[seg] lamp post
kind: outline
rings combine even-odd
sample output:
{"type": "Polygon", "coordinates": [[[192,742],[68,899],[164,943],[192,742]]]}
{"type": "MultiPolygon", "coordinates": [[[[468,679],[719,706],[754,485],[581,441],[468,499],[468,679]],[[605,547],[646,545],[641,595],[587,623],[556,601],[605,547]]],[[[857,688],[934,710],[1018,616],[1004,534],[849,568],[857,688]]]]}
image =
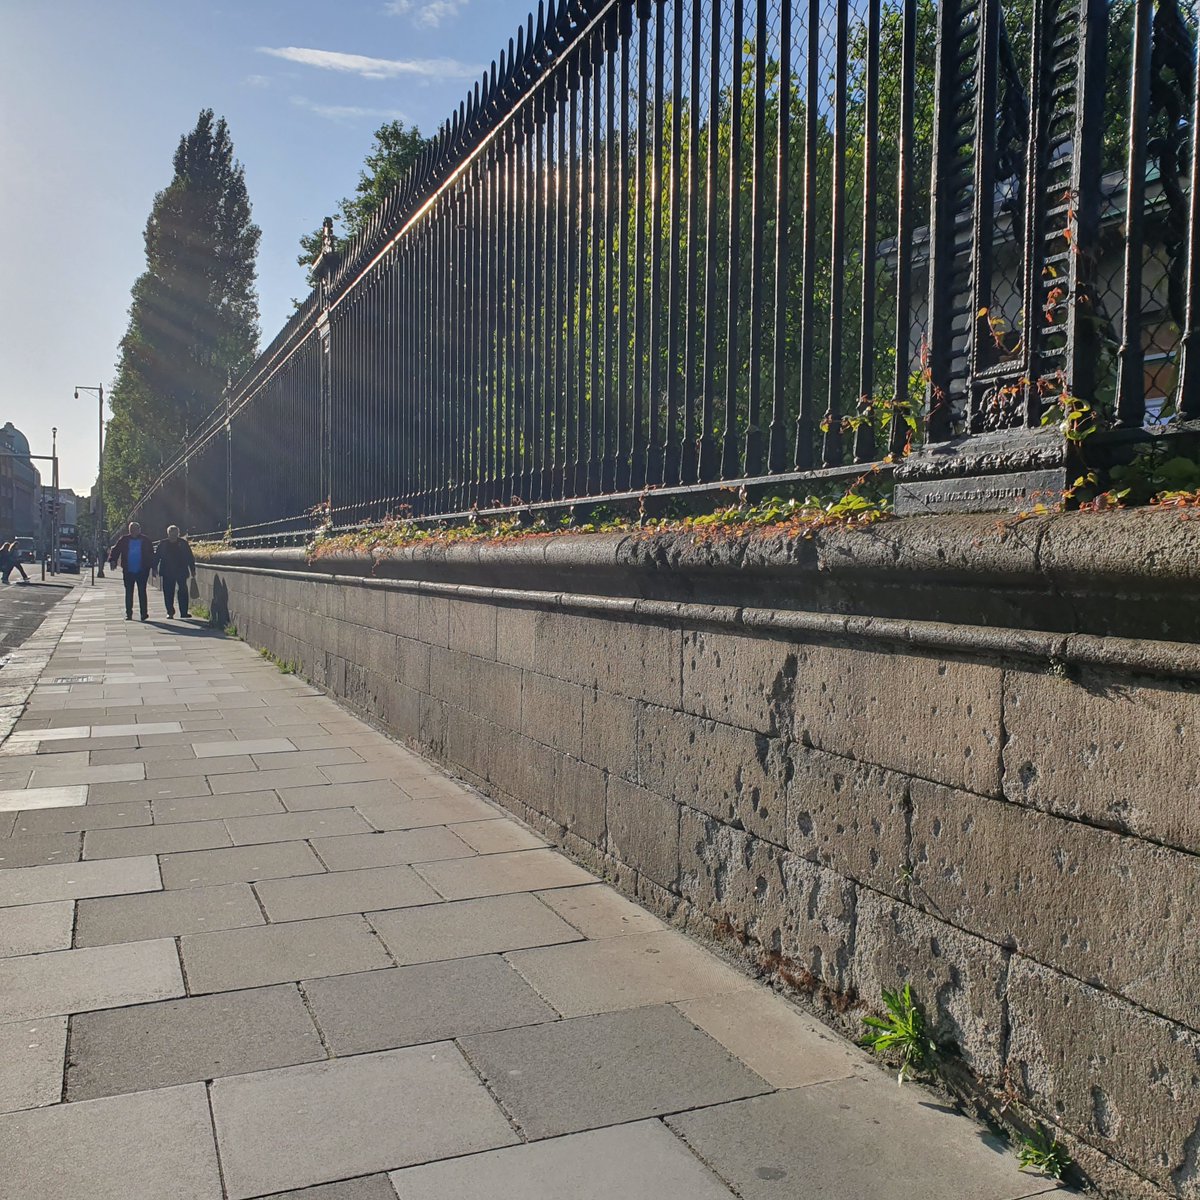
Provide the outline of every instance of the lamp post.
{"type": "Polygon", "coordinates": [[[94,387],[76,386],[73,397],[78,401],[80,391],[97,392],[99,399],[99,429],[98,474],[96,489],[95,534],[95,557],[97,565],[96,577],[104,579],[105,547],[103,516],[103,460],[104,426],[104,394],[103,385],[94,387]]]}

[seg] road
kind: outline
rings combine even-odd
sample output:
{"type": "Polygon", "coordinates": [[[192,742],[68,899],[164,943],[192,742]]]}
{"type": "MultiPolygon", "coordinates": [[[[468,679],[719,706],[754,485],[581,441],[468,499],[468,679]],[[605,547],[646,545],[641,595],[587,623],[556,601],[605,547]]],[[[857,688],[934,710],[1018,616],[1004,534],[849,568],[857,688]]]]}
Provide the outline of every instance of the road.
{"type": "MultiPolygon", "coordinates": [[[[69,593],[72,587],[79,583],[80,575],[60,575],[53,578],[48,576],[45,582],[39,581],[40,569],[36,564],[24,564],[32,582],[27,586],[13,582],[6,586],[0,584],[0,655],[17,648],[35,631],[49,610],[69,593]]],[[[19,580],[20,575],[14,571],[12,579],[19,580]]]]}

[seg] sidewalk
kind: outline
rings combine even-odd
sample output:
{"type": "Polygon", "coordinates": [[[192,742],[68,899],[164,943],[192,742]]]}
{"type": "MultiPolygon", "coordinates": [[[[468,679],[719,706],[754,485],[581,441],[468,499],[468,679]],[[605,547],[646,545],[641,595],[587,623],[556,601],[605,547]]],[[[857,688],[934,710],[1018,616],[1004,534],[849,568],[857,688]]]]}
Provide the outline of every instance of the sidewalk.
{"type": "Polygon", "coordinates": [[[1019,1172],[1014,1154],[915,1085],[902,1089],[857,1050],[590,876],[499,810],[236,641],[192,623],[123,621],[120,584],[109,581],[64,600],[22,652],[21,667],[45,666],[0,756],[0,1114],[0,1192],[17,1200],[210,1200],[292,1196],[318,1200],[632,1200],[1016,1200],[1053,1191],[1051,1183],[1019,1172]]]}

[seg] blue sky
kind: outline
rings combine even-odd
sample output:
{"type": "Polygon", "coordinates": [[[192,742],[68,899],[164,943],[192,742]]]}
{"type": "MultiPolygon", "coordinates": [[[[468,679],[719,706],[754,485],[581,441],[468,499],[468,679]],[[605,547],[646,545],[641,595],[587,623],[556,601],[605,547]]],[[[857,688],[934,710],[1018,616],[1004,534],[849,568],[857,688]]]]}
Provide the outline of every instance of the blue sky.
{"type": "Polygon", "coordinates": [[[262,237],[258,266],[263,342],[269,341],[306,289],[296,260],[298,236],[315,227],[353,187],[376,126],[397,116],[430,133],[464,97],[475,76],[507,43],[529,11],[529,0],[261,0],[206,4],[199,0],[0,0],[0,209],[4,286],[0,291],[0,336],[4,390],[0,421],[11,420],[28,435],[34,453],[49,453],[50,427],[58,425],[62,484],[86,491],[96,477],[96,398],[71,399],[75,384],[111,384],[131,286],[144,264],[142,232],[155,192],[169,182],[175,144],[205,106],[228,119],[262,237]]]}

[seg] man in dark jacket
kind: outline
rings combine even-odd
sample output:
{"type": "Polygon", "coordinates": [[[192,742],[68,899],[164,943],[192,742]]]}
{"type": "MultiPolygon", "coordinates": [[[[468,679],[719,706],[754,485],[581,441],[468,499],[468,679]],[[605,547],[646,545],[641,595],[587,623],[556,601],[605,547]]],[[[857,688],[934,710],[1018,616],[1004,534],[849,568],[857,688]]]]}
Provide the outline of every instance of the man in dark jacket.
{"type": "Polygon", "coordinates": [[[115,569],[119,562],[123,573],[125,592],[125,620],[132,620],[132,605],[134,588],[137,587],[141,620],[148,621],[147,581],[153,568],[154,558],[154,547],[150,539],[143,536],[139,522],[130,522],[127,534],[122,536],[112,548],[109,557],[109,566],[115,569]]]}
{"type": "Polygon", "coordinates": [[[189,616],[189,579],[195,576],[195,560],[188,542],[180,536],[179,528],[175,525],[169,525],[167,531],[167,538],[158,543],[155,550],[154,566],[161,578],[165,603],[168,617],[173,619],[177,592],[180,616],[186,620],[189,616]]]}

